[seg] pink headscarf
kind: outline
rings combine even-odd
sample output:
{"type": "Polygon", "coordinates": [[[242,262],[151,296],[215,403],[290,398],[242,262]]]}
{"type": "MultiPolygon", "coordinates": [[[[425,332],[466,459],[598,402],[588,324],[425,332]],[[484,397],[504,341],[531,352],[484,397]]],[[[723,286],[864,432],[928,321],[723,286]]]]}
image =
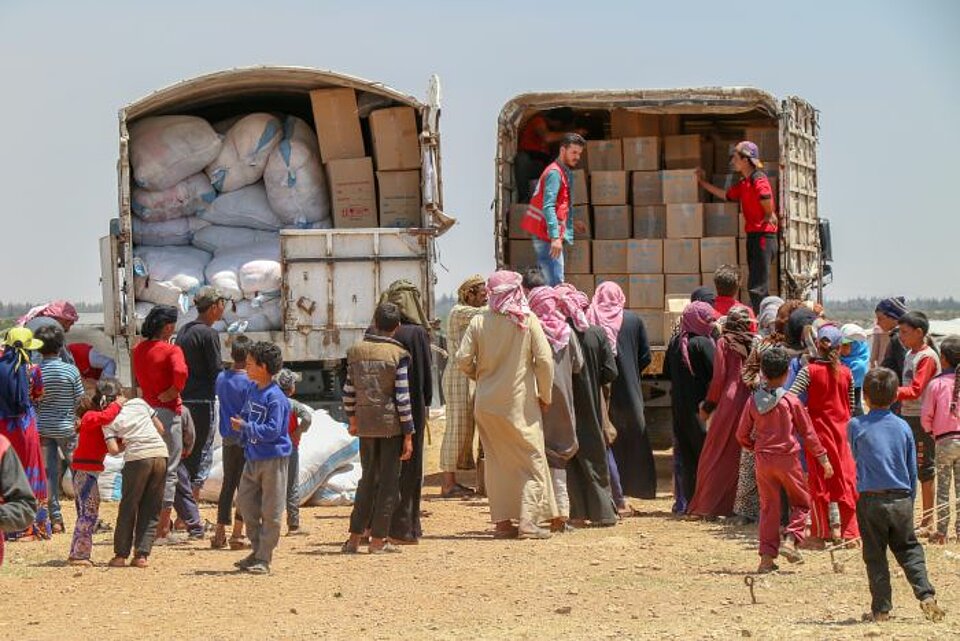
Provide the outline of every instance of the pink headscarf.
{"type": "Polygon", "coordinates": [[[529,304],[532,311],[540,320],[548,341],[555,352],[559,352],[567,346],[570,340],[571,328],[566,322],[564,314],[559,307],[559,297],[554,288],[547,286],[540,286],[529,291],[529,304]]]}
{"type": "Polygon", "coordinates": [[[73,304],[65,300],[56,300],[49,303],[32,308],[25,315],[18,319],[17,325],[22,326],[31,320],[38,317],[48,317],[73,323],[76,323],[79,318],[77,311],[73,304]]]}
{"type": "Polygon", "coordinates": [[[486,287],[489,299],[488,304],[490,308],[499,313],[505,315],[521,329],[526,329],[526,319],[530,311],[529,305],[522,288],[522,277],[516,272],[502,270],[496,272],[488,278],[486,287]]]}
{"type": "Polygon", "coordinates": [[[589,327],[589,322],[586,317],[585,311],[589,306],[589,300],[586,295],[575,288],[572,284],[566,283],[561,283],[554,288],[560,310],[573,324],[574,328],[578,331],[583,332],[589,327]]]}
{"type": "Polygon", "coordinates": [[[624,307],[626,302],[626,298],[620,286],[611,281],[605,281],[598,286],[595,292],[590,306],[586,314],[589,322],[602,328],[606,334],[614,354],[617,354],[617,340],[623,320],[624,307]]]}
{"type": "Polygon", "coordinates": [[[712,339],[713,325],[718,318],[716,310],[708,303],[697,301],[689,304],[684,308],[681,318],[680,341],[680,348],[683,361],[689,371],[693,373],[688,350],[690,336],[704,336],[712,339]]]}

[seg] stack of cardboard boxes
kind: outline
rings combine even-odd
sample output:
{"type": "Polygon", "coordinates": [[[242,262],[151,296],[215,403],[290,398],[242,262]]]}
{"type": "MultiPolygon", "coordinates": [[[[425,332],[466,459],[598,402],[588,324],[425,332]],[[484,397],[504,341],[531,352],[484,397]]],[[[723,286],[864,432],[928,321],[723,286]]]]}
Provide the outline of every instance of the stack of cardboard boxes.
{"type": "Polygon", "coordinates": [[[338,88],[311,91],[310,96],[322,160],[325,167],[330,189],[334,228],[402,227],[421,226],[420,146],[414,108],[404,106],[379,109],[370,114],[368,121],[373,153],[372,158],[366,153],[355,89],[338,88]]]}
{"type": "MultiPolygon", "coordinates": [[[[611,115],[612,140],[587,141],[586,169],[574,171],[574,219],[591,221],[591,233],[565,248],[565,279],[590,295],[601,281],[616,281],[626,294],[629,308],[642,316],[652,345],[664,345],[669,339],[678,310],[674,309],[702,284],[712,285],[714,272],[721,264],[741,265],[742,278],[746,280],[746,250],[738,203],[704,203],[696,175],[696,167],[714,167],[717,144],[699,135],[677,134],[679,120],[666,116],[653,116],[614,111],[611,115]],[[589,181],[589,205],[584,201],[589,181]]],[[[514,205],[510,212],[508,264],[516,268],[537,265],[529,237],[519,226],[527,205],[514,205]]],[[[773,154],[778,147],[767,139],[761,149],[773,154]]]]}

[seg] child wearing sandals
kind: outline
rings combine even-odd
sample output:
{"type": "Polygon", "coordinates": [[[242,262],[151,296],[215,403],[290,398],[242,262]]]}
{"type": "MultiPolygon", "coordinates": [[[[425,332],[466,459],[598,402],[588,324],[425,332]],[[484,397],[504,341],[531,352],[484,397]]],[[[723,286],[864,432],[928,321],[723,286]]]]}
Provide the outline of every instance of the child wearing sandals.
{"type": "Polygon", "coordinates": [[[802,441],[805,451],[819,462],[825,478],[832,478],[833,470],[824,448],[820,443],[808,413],[796,396],[787,393],[782,387],[788,375],[790,356],[782,347],[775,346],[766,350],[761,357],[761,371],[766,383],[751,396],[737,429],[737,439],[744,448],[755,453],[757,483],[760,501],[759,533],[761,562],[757,571],[763,573],[777,570],[776,558],[780,553],[791,563],[803,562],[797,546],[803,539],[803,532],[809,510],[809,497],[798,455],[802,441]],[[781,511],[781,491],[785,492],[789,500],[790,512],[782,543],[780,535],[781,511]]]}
{"type": "Polygon", "coordinates": [[[77,517],[68,560],[69,565],[82,566],[92,566],[91,556],[93,535],[96,531],[99,518],[100,495],[98,483],[100,474],[104,469],[104,459],[108,450],[102,429],[117,418],[126,400],[120,393],[120,385],[114,380],[105,379],[98,382],[96,390],[92,396],[88,394],[82,397],[76,412],[79,419],[78,428],[78,443],[71,462],[72,477],[77,513],[77,517]]]}
{"type": "Polygon", "coordinates": [[[950,335],[940,343],[940,364],[943,371],[929,383],[923,396],[921,419],[924,431],[935,439],[935,451],[937,487],[936,492],[936,527],[930,538],[931,543],[945,544],[950,517],[949,498],[951,481],[954,486],[958,502],[955,527],[960,540],[960,408],[957,401],[960,396],[960,385],[955,371],[960,361],[960,335],[950,335]]]}
{"type": "MultiPolygon", "coordinates": [[[[142,399],[136,398],[126,402],[114,421],[102,429],[107,448],[112,455],[124,454],[121,498],[114,535],[114,557],[109,563],[109,567],[122,567],[134,549],[134,559],[130,562],[133,567],[145,568],[155,539],[162,506],[167,469],[168,449],[162,437],[164,429],[155,409],[142,399]]],[[[114,392],[119,396],[119,382],[114,392]]]]}

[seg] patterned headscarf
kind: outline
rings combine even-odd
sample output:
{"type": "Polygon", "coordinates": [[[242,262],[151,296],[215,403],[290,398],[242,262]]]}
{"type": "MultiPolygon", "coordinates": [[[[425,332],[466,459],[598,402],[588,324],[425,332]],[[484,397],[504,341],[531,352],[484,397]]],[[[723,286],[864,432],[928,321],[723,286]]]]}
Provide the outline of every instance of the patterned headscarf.
{"type": "Polygon", "coordinates": [[[768,296],[761,301],[757,318],[757,322],[760,333],[764,336],[769,336],[775,332],[775,324],[779,308],[785,303],[782,298],[775,296],[768,296]]]}
{"type": "Polygon", "coordinates": [[[905,301],[905,297],[893,297],[882,299],[876,306],[875,311],[883,314],[895,320],[898,320],[909,311],[905,301]]]}
{"type": "Polygon", "coordinates": [[[379,302],[390,302],[396,304],[400,309],[402,318],[406,322],[420,325],[426,329],[430,330],[430,324],[422,304],[420,291],[414,284],[406,280],[397,280],[388,287],[387,291],[383,293],[379,302]]]}
{"type": "Polygon", "coordinates": [[[620,286],[613,281],[605,281],[598,286],[594,294],[591,305],[587,311],[587,318],[590,323],[603,329],[611,346],[613,353],[617,355],[617,340],[622,323],[626,298],[620,286]]]}
{"type": "Polygon", "coordinates": [[[557,298],[559,307],[561,311],[571,322],[577,331],[584,332],[590,326],[584,310],[589,307],[589,298],[583,293],[576,289],[572,284],[566,283],[561,283],[554,288],[557,298]]]}
{"type": "Polygon", "coordinates": [[[487,281],[487,289],[490,308],[496,312],[505,315],[515,324],[522,329],[526,329],[526,319],[530,311],[529,305],[522,288],[522,277],[516,272],[502,270],[494,273],[487,281]]]}
{"type": "Polygon", "coordinates": [[[485,284],[485,280],[482,275],[475,274],[464,281],[458,288],[458,303],[462,305],[466,305],[466,297],[470,290],[477,286],[482,286],[485,284]]]}
{"type": "Polygon", "coordinates": [[[548,341],[555,352],[559,352],[568,345],[571,334],[571,327],[566,323],[564,314],[559,307],[559,297],[553,287],[543,286],[531,290],[528,297],[530,308],[540,321],[548,341]]]}
{"type": "Polygon", "coordinates": [[[39,317],[48,317],[72,323],[76,323],[79,318],[78,314],[74,305],[68,301],[64,300],[56,300],[49,303],[32,308],[23,316],[18,319],[17,326],[23,326],[32,319],[39,317]]]}
{"type": "Polygon", "coordinates": [[[728,311],[723,328],[723,336],[732,349],[746,359],[752,349],[755,338],[755,334],[750,330],[753,322],[748,308],[742,305],[736,305],[728,311]]]}
{"type": "Polygon", "coordinates": [[[689,356],[689,337],[704,336],[713,340],[712,335],[714,324],[718,317],[717,313],[709,303],[702,301],[695,301],[685,307],[681,316],[680,327],[680,348],[683,361],[692,375],[693,371],[689,356]]]}

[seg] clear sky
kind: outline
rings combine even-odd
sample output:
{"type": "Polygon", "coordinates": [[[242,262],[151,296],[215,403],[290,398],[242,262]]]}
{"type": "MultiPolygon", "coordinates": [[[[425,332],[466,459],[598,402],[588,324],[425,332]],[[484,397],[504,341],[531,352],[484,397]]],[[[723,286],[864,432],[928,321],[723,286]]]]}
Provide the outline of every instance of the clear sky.
{"type": "Polygon", "coordinates": [[[0,300],[99,299],[97,241],[116,214],[117,109],[149,92],[185,78],[227,68],[259,64],[305,65],[357,75],[423,98],[430,73],[441,75],[444,99],[442,120],[446,209],[461,222],[440,241],[439,292],[452,291],[465,276],[493,268],[492,200],[496,121],[501,105],[517,94],[534,90],[644,88],[714,85],[755,86],[779,95],[801,95],[821,110],[820,212],[832,220],[836,278],[828,297],[893,294],[960,297],[958,258],[957,154],[960,149],[960,3],[954,2],[664,2],[361,2],[161,2],[61,2],[5,0],[0,4],[0,141],[2,239],[0,300]]]}

